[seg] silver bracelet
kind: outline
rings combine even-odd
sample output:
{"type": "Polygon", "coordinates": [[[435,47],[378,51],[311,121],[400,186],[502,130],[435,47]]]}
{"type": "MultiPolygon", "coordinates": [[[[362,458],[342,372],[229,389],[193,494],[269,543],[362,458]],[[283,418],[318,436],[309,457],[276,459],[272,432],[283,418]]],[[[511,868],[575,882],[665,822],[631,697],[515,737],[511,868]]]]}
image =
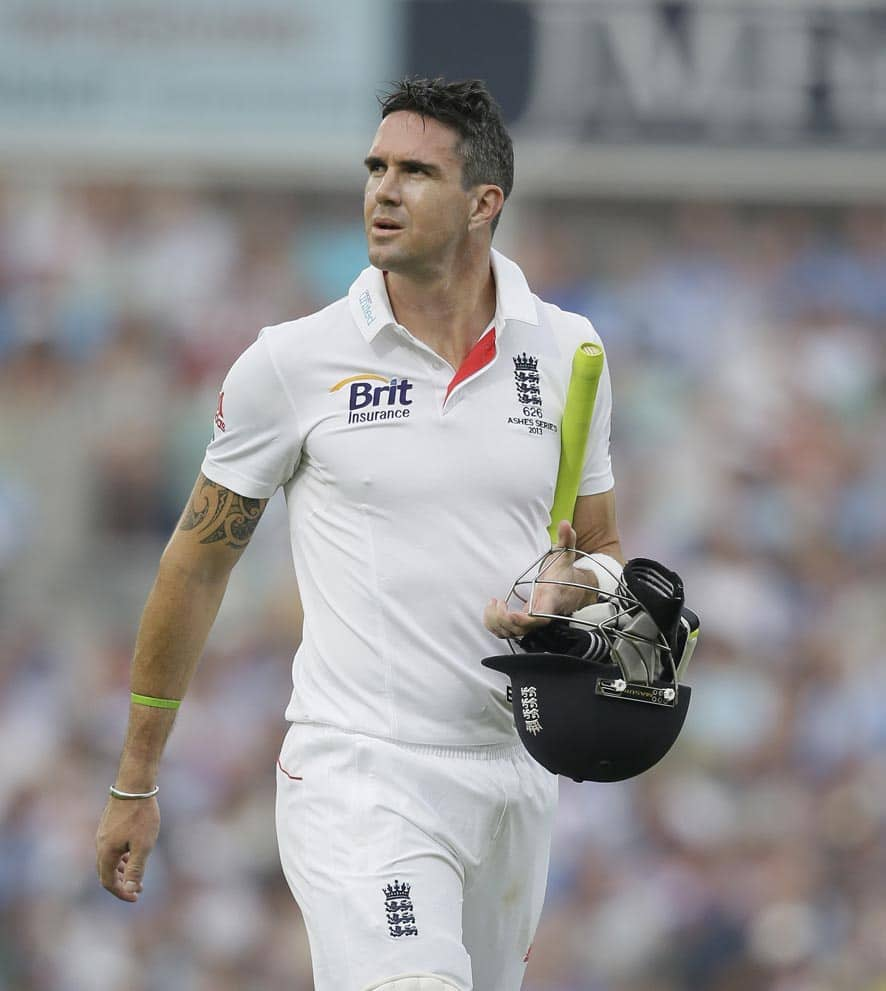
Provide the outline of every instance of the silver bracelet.
{"type": "Polygon", "coordinates": [[[155,785],[153,789],[147,792],[141,793],[131,793],[119,790],[113,784],[109,788],[110,795],[118,799],[127,800],[144,799],[151,798],[157,795],[159,791],[159,785],[155,785]]]}

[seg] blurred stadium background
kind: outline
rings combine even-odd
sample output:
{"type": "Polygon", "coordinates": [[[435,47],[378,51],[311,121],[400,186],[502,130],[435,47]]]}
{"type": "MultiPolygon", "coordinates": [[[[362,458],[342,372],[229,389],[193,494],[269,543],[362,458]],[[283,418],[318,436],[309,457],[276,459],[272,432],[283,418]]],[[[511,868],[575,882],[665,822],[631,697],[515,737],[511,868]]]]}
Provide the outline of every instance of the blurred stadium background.
{"type": "Polygon", "coordinates": [[[200,464],[224,371],[264,325],[305,314],[342,294],[365,261],[360,216],[363,156],[377,122],[376,92],[404,72],[485,77],[505,108],[517,142],[517,185],[495,243],[521,263],[539,294],[591,317],[608,346],[616,394],[613,447],[625,550],[662,559],[682,572],[705,633],[692,673],[694,707],[677,748],[653,774],[616,786],[564,784],[547,906],[529,965],[525,991],[879,991],[886,989],[886,398],[886,4],[771,0],[0,0],[0,988],[25,991],[311,991],[306,939],[279,870],[272,828],[274,766],[300,617],[280,505],[275,501],[236,573],[219,622],[170,744],[162,778],[164,826],[142,903],[125,907],[100,889],[93,874],[93,836],[123,736],[131,640],[161,550],[200,464]]]}

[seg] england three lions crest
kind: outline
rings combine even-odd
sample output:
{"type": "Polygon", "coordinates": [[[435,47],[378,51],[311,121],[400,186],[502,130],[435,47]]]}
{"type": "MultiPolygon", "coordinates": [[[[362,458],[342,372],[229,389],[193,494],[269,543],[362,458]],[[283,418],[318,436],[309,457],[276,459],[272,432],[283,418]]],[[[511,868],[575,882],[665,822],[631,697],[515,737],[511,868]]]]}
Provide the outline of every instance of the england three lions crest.
{"type": "Polygon", "coordinates": [[[386,885],[383,890],[385,897],[385,910],[390,936],[395,938],[418,935],[414,909],[411,897],[411,885],[394,880],[392,884],[386,885]]]}
{"type": "Polygon", "coordinates": [[[558,426],[544,418],[544,402],[541,386],[541,378],[538,367],[539,361],[538,356],[524,352],[512,357],[514,368],[513,375],[518,408],[516,414],[508,417],[508,423],[527,427],[529,434],[542,435],[544,431],[558,432],[558,426]]]}
{"type": "Polygon", "coordinates": [[[524,353],[513,357],[514,369],[514,378],[518,402],[522,405],[542,406],[542,399],[540,385],[540,377],[538,371],[538,357],[524,353]]]}

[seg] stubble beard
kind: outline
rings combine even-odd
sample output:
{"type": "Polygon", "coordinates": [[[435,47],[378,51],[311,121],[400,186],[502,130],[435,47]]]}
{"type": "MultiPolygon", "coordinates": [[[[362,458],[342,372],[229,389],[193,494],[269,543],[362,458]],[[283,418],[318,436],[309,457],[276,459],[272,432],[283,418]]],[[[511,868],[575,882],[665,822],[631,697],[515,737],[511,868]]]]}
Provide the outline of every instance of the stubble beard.
{"type": "Polygon", "coordinates": [[[420,259],[404,247],[373,244],[370,236],[368,243],[368,256],[371,264],[375,267],[387,272],[408,275],[421,268],[420,259]]]}
{"type": "Polygon", "coordinates": [[[450,263],[452,257],[458,253],[458,246],[451,243],[422,244],[418,250],[408,243],[402,244],[373,244],[371,234],[367,238],[368,257],[373,266],[385,272],[422,281],[434,277],[450,263]]]}

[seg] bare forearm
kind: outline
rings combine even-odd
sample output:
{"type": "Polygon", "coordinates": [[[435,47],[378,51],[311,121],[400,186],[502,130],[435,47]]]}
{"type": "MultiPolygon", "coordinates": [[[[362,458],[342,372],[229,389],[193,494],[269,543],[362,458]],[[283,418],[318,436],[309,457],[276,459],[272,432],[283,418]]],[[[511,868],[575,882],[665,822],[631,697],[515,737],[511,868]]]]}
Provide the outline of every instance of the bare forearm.
{"type": "MultiPolygon", "coordinates": [[[[181,699],[185,695],[226,589],[228,575],[217,577],[196,576],[188,569],[165,557],[145,606],[137,637],[131,676],[131,688],[134,693],[161,699],[181,699]]],[[[116,786],[124,790],[142,791],[153,786],[161,756],[176,715],[175,710],[132,703],[130,707],[129,723],[116,786]]]]}
{"type": "MultiPolygon", "coordinates": [[[[626,563],[619,537],[616,520],[614,493],[611,491],[594,496],[580,497],[576,504],[575,523],[577,549],[587,554],[603,556],[599,564],[590,570],[596,576],[593,583],[605,587],[620,571],[619,565],[626,563]],[[614,561],[607,562],[607,557],[614,561]]],[[[573,580],[582,583],[588,581],[588,561],[584,560],[581,567],[575,568],[573,580]]],[[[588,605],[596,601],[596,593],[588,592],[580,605],[588,605]]]]}
{"type": "Polygon", "coordinates": [[[181,698],[185,693],[216,616],[228,583],[228,574],[210,577],[195,575],[190,569],[164,557],[144,610],[137,637],[132,668],[132,690],[140,694],[165,698],[181,698]]]}
{"type": "MultiPolygon", "coordinates": [[[[248,543],[268,501],[238,495],[200,474],[176,529],[162,557],[157,577],[146,604],[136,641],[131,680],[133,693],[160,699],[183,699],[225,592],[231,570],[248,543]]],[[[175,718],[175,710],[131,703],[127,733],[117,784],[122,791],[150,791],[156,778],[160,758],[175,718]]]]}

